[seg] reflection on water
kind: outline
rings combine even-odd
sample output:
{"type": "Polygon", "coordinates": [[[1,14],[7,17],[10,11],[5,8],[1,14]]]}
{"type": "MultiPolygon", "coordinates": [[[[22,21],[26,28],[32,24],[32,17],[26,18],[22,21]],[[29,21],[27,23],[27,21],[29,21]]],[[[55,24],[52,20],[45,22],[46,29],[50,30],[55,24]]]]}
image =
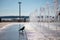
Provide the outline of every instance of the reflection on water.
{"type": "Polygon", "coordinates": [[[10,26],[2,32],[0,34],[0,40],[27,40],[27,37],[25,29],[24,32],[20,32],[18,31],[19,29],[19,25],[17,23],[16,25],[12,25],[10,26]]]}
{"type": "Polygon", "coordinates": [[[19,32],[19,40],[28,40],[27,37],[27,35],[25,31],[23,32],[19,32]]]}

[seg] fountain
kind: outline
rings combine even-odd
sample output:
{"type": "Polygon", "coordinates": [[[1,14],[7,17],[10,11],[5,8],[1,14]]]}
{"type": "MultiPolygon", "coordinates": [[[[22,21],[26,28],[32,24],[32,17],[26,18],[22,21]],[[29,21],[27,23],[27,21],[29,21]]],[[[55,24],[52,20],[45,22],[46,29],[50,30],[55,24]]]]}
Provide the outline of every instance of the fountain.
{"type": "Polygon", "coordinates": [[[39,20],[37,10],[34,11],[34,12],[30,14],[29,19],[30,17],[30,22],[38,22],[39,20]]]}

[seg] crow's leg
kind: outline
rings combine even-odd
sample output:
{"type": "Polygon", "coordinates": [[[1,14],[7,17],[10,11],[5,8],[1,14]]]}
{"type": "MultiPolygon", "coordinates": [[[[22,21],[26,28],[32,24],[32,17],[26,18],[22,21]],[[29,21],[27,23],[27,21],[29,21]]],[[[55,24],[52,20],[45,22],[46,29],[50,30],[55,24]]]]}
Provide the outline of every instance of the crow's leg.
{"type": "Polygon", "coordinates": [[[22,31],[23,33],[23,30],[22,31]]]}

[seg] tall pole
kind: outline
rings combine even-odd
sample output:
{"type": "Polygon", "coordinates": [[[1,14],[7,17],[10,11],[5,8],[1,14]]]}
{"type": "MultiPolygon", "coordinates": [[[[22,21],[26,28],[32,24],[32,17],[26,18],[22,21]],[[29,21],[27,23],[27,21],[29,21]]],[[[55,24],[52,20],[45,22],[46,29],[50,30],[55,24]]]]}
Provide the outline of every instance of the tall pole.
{"type": "Polygon", "coordinates": [[[19,19],[20,21],[21,13],[21,2],[17,2],[19,3],[19,19]]]}

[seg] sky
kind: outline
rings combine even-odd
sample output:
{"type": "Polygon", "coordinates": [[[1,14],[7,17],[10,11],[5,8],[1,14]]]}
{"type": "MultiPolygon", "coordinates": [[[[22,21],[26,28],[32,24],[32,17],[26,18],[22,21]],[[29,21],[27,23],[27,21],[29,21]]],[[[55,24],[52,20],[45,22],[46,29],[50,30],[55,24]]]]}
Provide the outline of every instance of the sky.
{"type": "MultiPolygon", "coordinates": [[[[0,0],[0,16],[15,16],[19,15],[19,4],[18,3],[19,1],[22,2],[21,5],[21,15],[24,16],[29,16],[30,14],[31,13],[35,11],[37,9],[39,12],[41,7],[46,7],[46,2],[48,1],[51,6],[53,6],[53,0],[0,0]]],[[[53,15],[55,14],[51,14],[49,15],[53,15]]],[[[59,2],[60,2],[60,1],[59,0],[59,2]]],[[[46,11],[47,11],[47,10],[46,9],[46,11]]],[[[47,14],[47,13],[46,12],[46,14],[47,14]]]]}

